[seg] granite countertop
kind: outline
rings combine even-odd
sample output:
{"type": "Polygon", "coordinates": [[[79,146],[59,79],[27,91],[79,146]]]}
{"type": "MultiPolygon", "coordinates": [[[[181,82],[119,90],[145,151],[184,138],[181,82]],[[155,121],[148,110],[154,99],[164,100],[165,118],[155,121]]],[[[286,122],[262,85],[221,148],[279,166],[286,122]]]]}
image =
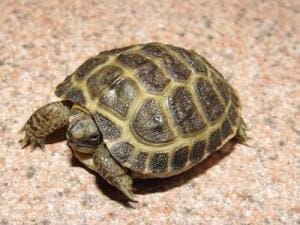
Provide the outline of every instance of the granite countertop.
{"type": "Polygon", "coordinates": [[[300,224],[300,178],[299,174],[300,156],[300,43],[299,20],[300,4],[296,1],[262,1],[248,0],[213,1],[194,0],[184,1],[170,0],[162,1],[130,0],[126,1],[108,0],[63,1],[1,0],[0,5],[0,99],[0,224],[37,224],[41,225],[60,224],[107,224],[206,225],[300,224]],[[243,115],[249,127],[251,139],[248,146],[236,145],[229,155],[216,154],[182,175],[170,179],[136,182],[138,201],[132,208],[122,202],[122,195],[73,159],[72,154],[65,141],[49,144],[44,151],[38,150],[31,152],[29,148],[22,149],[18,143],[21,134],[17,133],[33,111],[44,104],[57,99],[53,93],[55,86],[80,65],[84,60],[100,51],[131,44],[158,40],[192,49],[206,57],[213,65],[217,67],[238,91],[243,103],[243,115]]]}

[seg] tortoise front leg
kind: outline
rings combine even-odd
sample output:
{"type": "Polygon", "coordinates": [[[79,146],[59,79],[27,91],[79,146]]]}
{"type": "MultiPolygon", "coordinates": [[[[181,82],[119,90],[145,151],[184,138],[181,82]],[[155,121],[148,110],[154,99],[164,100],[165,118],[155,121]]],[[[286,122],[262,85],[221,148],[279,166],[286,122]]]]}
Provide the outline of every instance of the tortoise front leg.
{"type": "Polygon", "coordinates": [[[132,192],[132,179],[126,172],[111,156],[107,149],[102,145],[98,147],[93,155],[93,158],[95,169],[107,182],[114,186],[126,195],[130,200],[135,201],[134,196],[132,192]]]}
{"type": "Polygon", "coordinates": [[[61,101],[53,102],[43,106],[35,111],[28,120],[23,127],[21,131],[25,132],[25,137],[20,141],[23,148],[29,143],[33,149],[36,147],[44,148],[45,139],[49,134],[58,129],[68,125],[68,120],[70,113],[71,102],[61,101]]]}

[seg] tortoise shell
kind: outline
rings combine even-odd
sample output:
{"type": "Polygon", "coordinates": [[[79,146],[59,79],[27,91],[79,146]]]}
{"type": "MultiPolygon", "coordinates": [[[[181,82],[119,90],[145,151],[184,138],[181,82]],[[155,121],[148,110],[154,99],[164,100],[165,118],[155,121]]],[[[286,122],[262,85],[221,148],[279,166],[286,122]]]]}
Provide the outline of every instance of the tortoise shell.
{"type": "Polygon", "coordinates": [[[220,73],[203,57],[192,51],[171,45],[167,45],[159,43],[147,43],[101,52],[96,56],[87,60],[73,73],[57,86],[55,94],[65,100],[68,100],[85,108],[94,119],[102,133],[105,146],[116,161],[124,167],[129,168],[136,176],[145,177],[165,177],[181,173],[204,159],[209,155],[219,149],[227,142],[235,136],[242,120],[240,112],[240,103],[237,94],[220,73]]]}

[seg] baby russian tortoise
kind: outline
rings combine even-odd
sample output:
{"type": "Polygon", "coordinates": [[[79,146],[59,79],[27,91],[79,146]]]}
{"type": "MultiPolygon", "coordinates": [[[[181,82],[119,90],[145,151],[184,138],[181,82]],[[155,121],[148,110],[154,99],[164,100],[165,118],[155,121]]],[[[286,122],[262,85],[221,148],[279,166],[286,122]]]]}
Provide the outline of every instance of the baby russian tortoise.
{"type": "Polygon", "coordinates": [[[23,128],[25,136],[21,143],[25,146],[30,143],[33,148],[37,146],[43,148],[46,136],[60,128],[68,126],[66,137],[76,157],[89,168],[95,171],[109,183],[123,192],[129,199],[134,200],[134,196],[132,192],[132,178],[160,178],[172,176],[184,172],[203,160],[212,153],[220,149],[225,143],[234,138],[241,143],[247,140],[246,127],[241,115],[238,95],[218,71],[201,56],[192,51],[171,45],[167,45],[159,43],[147,43],[101,52],[96,56],[87,60],[73,73],[57,86],[55,94],[63,100],[50,103],[40,108],[32,115],[23,128]]]}

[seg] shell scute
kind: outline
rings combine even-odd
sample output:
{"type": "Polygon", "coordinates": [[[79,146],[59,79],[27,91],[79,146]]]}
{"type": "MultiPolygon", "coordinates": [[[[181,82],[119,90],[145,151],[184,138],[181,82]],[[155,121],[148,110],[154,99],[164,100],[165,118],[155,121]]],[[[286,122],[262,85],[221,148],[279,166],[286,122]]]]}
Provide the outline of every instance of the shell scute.
{"type": "Polygon", "coordinates": [[[145,101],[145,103],[141,106],[132,122],[132,128],[137,135],[144,141],[152,143],[166,143],[172,141],[175,137],[167,121],[168,120],[160,107],[154,99],[150,99],[145,101]]]}
{"type": "Polygon", "coordinates": [[[176,80],[187,80],[189,77],[191,72],[190,69],[181,62],[174,56],[170,54],[162,47],[157,44],[150,44],[143,47],[142,50],[147,56],[150,56],[155,57],[161,60],[162,67],[164,67],[169,75],[173,77],[176,80]]]}
{"type": "Polygon", "coordinates": [[[148,152],[142,151],[141,150],[138,154],[133,160],[131,164],[131,166],[133,170],[141,173],[145,171],[146,167],[146,163],[148,156],[148,152]]]}
{"type": "Polygon", "coordinates": [[[232,132],[232,128],[230,122],[229,123],[228,119],[225,119],[221,126],[221,129],[222,139],[224,139],[229,136],[232,132]]]}
{"type": "Polygon", "coordinates": [[[209,121],[213,122],[220,118],[223,114],[225,112],[225,108],[214,89],[212,85],[207,80],[202,78],[198,78],[195,85],[195,90],[197,94],[199,100],[207,118],[209,119],[209,121]]]}
{"type": "Polygon", "coordinates": [[[170,81],[170,79],[165,76],[160,68],[153,62],[145,57],[141,54],[134,52],[127,52],[120,54],[117,58],[117,60],[122,64],[130,68],[134,71],[135,74],[147,89],[151,91],[162,91],[165,87],[170,81]]]}
{"type": "Polygon", "coordinates": [[[175,151],[172,161],[171,165],[173,170],[179,170],[183,168],[187,162],[188,160],[189,148],[190,147],[186,146],[175,151]]]}
{"type": "Polygon", "coordinates": [[[167,53],[167,51],[162,47],[158,44],[154,43],[149,43],[151,44],[146,45],[140,49],[146,54],[146,55],[154,57],[164,57],[167,53]]]}
{"type": "Polygon", "coordinates": [[[210,153],[215,152],[222,143],[221,137],[221,133],[219,129],[218,129],[214,131],[210,134],[210,135],[208,143],[207,150],[210,153]]]}
{"type": "Polygon", "coordinates": [[[168,163],[169,157],[168,153],[156,153],[151,159],[151,171],[154,173],[162,173],[168,170],[168,163]]]}
{"type": "Polygon", "coordinates": [[[170,45],[168,45],[168,47],[178,53],[186,63],[192,67],[196,72],[201,73],[201,74],[206,76],[207,74],[207,67],[203,61],[199,59],[202,58],[192,51],[187,50],[182,48],[170,45]]]}
{"type": "Polygon", "coordinates": [[[121,68],[116,66],[106,66],[95,72],[87,79],[86,83],[89,92],[92,97],[97,98],[101,95],[106,88],[107,88],[116,80],[121,76],[123,72],[121,68]]]}
{"type": "Polygon", "coordinates": [[[132,155],[134,150],[134,146],[127,142],[122,142],[114,145],[110,148],[110,152],[115,159],[120,163],[125,163],[129,161],[132,155]]]}
{"type": "Polygon", "coordinates": [[[146,60],[146,58],[140,54],[135,52],[128,52],[124,53],[121,53],[117,58],[118,61],[124,65],[129,67],[132,68],[137,68],[139,65],[143,64],[146,60]]]}
{"type": "Polygon", "coordinates": [[[192,163],[200,161],[203,157],[204,157],[207,143],[205,140],[202,140],[197,142],[193,145],[190,156],[190,160],[192,163]]]}
{"type": "Polygon", "coordinates": [[[89,72],[97,66],[100,65],[104,64],[107,60],[109,58],[102,56],[104,57],[94,57],[89,59],[82,64],[76,71],[76,77],[78,77],[80,79],[84,78],[85,76],[89,74],[89,72]]]}
{"type": "Polygon", "coordinates": [[[121,137],[122,132],[122,128],[117,125],[112,121],[99,113],[95,113],[94,116],[95,121],[99,128],[103,136],[103,139],[106,140],[112,140],[121,137]]]}
{"type": "Polygon", "coordinates": [[[227,83],[223,80],[217,77],[217,75],[213,75],[213,81],[217,88],[217,89],[219,92],[222,98],[226,104],[230,101],[231,96],[231,92],[230,88],[227,83]]]}
{"type": "Polygon", "coordinates": [[[124,79],[120,79],[113,83],[109,90],[104,94],[100,97],[100,104],[103,104],[110,108],[110,109],[118,114],[123,117],[126,117],[129,109],[133,100],[136,98],[139,92],[138,88],[134,81],[129,78],[122,78],[124,79]]]}
{"type": "Polygon", "coordinates": [[[63,82],[58,85],[57,86],[55,90],[55,94],[57,97],[61,97],[67,93],[70,89],[71,88],[74,86],[72,82],[72,75],[69,75],[63,82]]]}
{"type": "Polygon", "coordinates": [[[169,97],[169,104],[171,111],[172,111],[174,120],[176,124],[179,128],[182,133],[189,134],[194,132],[204,130],[202,129],[206,128],[206,124],[202,116],[197,110],[195,105],[192,99],[191,94],[185,87],[181,86],[180,85],[169,97]]]}

